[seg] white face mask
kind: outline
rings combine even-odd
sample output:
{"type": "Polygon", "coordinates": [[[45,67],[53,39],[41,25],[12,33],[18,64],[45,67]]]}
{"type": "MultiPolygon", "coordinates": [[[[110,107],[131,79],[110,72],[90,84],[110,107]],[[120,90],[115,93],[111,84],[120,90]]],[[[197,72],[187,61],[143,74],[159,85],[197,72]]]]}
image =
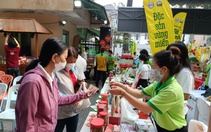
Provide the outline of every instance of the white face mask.
{"type": "Polygon", "coordinates": [[[55,68],[54,71],[57,72],[65,68],[66,64],[66,62],[60,62],[55,64],[55,68]]]}
{"type": "Polygon", "coordinates": [[[66,65],[66,69],[71,70],[75,67],[75,63],[67,63],[66,65]]]}
{"type": "Polygon", "coordinates": [[[156,81],[161,81],[161,79],[162,79],[164,75],[161,75],[160,71],[158,70],[156,70],[156,73],[157,77],[156,81]]]}

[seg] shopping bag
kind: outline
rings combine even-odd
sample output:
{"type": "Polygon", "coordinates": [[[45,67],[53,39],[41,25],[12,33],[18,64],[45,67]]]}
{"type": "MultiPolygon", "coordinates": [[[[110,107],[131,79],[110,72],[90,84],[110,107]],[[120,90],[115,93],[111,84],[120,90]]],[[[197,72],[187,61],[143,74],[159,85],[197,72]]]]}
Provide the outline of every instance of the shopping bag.
{"type": "MultiPolygon", "coordinates": [[[[88,97],[87,99],[83,99],[78,102],[76,106],[73,106],[75,110],[80,111],[84,109],[89,107],[91,104],[90,100],[89,99],[88,97]]],[[[84,85],[86,85],[85,82],[82,82],[79,88],[78,92],[81,92],[87,90],[86,86],[84,85]]]]}
{"type": "Polygon", "coordinates": [[[133,110],[133,106],[124,98],[122,98],[121,101],[121,114],[122,112],[121,117],[121,122],[125,122],[130,124],[134,124],[135,121],[138,120],[139,116],[138,116],[137,112],[136,112],[133,110]]]}
{"type": "Polygon", "coordinates": [[[188,130],[188,132],[207,132],[208,128],[207,125],[206,125],[202,122],[192,119],[191,119],[189,123],[188,130]]]}

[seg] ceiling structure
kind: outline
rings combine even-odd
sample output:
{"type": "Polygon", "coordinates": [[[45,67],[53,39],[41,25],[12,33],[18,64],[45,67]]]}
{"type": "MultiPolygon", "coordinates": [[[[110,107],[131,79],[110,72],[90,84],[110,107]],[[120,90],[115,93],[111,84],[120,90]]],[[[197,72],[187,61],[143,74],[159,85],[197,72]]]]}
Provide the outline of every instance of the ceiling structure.
{"type": "Polygon", "coordinates": [[[110,23],[106,12],[105,7],[94,2],[89,0],[81,0],[83,7],[85,7],[85,10],[88,10],[89,14],[90,12],[91,18],[91,24],[102,24],[109,25],[109,23],[110,23]],[[104,21],[107,21],[105,24],[104,21]]]}

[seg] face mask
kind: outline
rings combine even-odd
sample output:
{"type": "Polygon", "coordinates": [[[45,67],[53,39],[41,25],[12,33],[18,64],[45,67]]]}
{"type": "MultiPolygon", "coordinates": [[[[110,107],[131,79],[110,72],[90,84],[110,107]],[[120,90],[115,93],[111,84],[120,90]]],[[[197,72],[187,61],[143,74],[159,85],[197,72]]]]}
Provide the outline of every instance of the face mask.
{"type": "Polygon", "coordinates": [[[159,70],[156,70],[157,77],[156,81],[159,81],[163,78],[163,74],[162,76],[159,70]]]}
{"type": "Polygon", "coordinates": [[[71,70],[75,67],[75,63],[67,63],[66,65],[66,69],[71,70]]]}
{"type": "Polygon", "coordinates": [[[60,62],[55,64],[55,68],[54,71],[57,72],[65,68],[66,64],[66,62],[60,62]]]}

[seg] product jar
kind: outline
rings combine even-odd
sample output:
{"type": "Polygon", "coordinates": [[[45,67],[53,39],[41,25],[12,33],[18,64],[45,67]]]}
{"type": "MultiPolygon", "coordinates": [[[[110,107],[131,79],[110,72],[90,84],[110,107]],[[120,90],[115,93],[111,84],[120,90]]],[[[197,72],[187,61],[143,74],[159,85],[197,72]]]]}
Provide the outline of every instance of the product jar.
{"type": "Polygon", "coordinates": [[[108,101],[101,100],[97,103],[101,104],[105,104],[106,106],[106,111],[108,111],[108,101]]]}
{"type": "Polygon", "coordinates": [[[109,94],[101,94],[101,100],[106,101],[108,101],[108,98],[109,94]]]}
{"type": "Polygon", "coordinates": [[[92,120],[90,124],[91,124],[90,131],[91,132],[103,132],[104,130],[104,120],[101,118],[96,118],[92,120]]]}
{"type": "Polygon", "coordinates": [[[106,128],[108,124],[108,112],[102,111],[99,113],[99,117],[103,119],[104,119],[104,128],[106,128]]]}
{"type": "Polygon", "coordinates": [[[99,117],[99,113],[102,111],[108,111],[106,109],[106,105],[104,104],[98,104],[97,107],[97,117],[99,117]]]}

